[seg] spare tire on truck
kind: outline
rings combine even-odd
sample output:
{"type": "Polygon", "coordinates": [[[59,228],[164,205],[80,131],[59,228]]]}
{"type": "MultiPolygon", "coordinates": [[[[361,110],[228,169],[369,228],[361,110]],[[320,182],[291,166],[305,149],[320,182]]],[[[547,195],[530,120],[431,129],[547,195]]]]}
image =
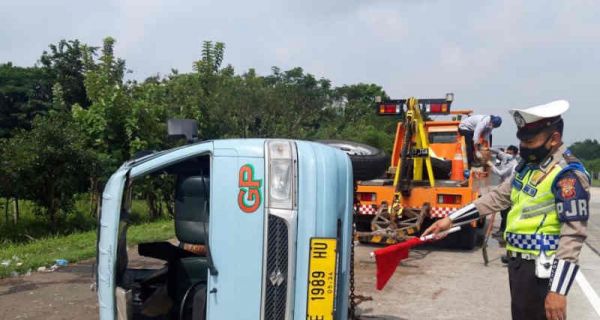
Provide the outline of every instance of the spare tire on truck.
{"type": "Polygon", "coordinates": [[[383,151],[377,148],[364,144],[351,141],[337,140],[319,140],[318,142],[341,150],[347,153],[350,158],[352,163],[354,179],[357,180],[370,180],[380,178],[384,175],[389,164],[389,158],[383,151]]]}

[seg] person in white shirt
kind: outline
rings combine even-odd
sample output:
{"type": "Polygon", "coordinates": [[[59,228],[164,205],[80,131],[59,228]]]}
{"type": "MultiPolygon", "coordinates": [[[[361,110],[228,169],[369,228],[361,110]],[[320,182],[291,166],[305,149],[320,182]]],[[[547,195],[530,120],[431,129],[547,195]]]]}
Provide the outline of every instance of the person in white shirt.
{"type": "Polygon", "coordinates": [[[489,142],[489,146],[491,146],[491,133],[494,128],[499,128],[502,122],[501,117],[494,115],[472,115],[462,120],[459,125],[459,133],[466,138],[465,139],[467,151],[467,155],[469,166],[474,162],[474,153],[479,147],[482,141],[485,140],[489,142]]]}
{"type": "MultiPolygon", "coordinates": [[[[492,154],[495,154],[497,159],[500,160],[500,165],[496,166],[489,164],[489,166],[494,174],[498,175],[501,183],[508,179],[511,179],[515,169],[518,164],[518,149],[515,145],[510,145],[505,152],[492,148],[490,150],[492,154]]],[[[506,222],[508,213],[512,207],[505,209],[500,212],[501,222],[499,230],[492,235],[497,238],[501,246],[505,245],[505,241],[502,236],[506,228],[506,222]]],[[[503,263],[508,263],[508,256],[504,255],[500,258],[503,263]]]]}
{"type": "Polygon", "coordinates": [[[512,176],[514,169],[518,163],[518,147],[512,145],[507,148],[506,152],[493,148],[490,149],[491,153],[496,155],[496,157],[500,162],[498,166],[496,166],[490,163],[490,167],[493,173],[499,176],[501,183],[512,176]]]}

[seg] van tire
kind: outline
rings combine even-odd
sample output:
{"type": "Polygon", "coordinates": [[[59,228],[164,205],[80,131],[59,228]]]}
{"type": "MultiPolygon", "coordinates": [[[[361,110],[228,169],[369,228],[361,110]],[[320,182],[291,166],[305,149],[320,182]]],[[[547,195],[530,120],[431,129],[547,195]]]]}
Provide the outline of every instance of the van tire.
{"type": "Polygon", "coordinates": [[[389,159],[385,152],[377,148],[364,144],[351,141],[337,140],[319,140],[318,142],[344,151],[349,157],[352,163],[354,179],[357,180],[370,180],[382,177],[385,173],[389,162],[389,159]]]}

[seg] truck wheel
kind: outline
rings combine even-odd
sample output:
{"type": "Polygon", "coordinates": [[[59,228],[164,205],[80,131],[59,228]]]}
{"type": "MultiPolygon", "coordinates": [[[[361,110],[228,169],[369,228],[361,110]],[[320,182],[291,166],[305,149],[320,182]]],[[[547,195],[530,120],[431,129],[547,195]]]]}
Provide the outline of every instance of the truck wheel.
{"type": "Polygon", "coordinates": [[[387,169],[388,163],[388,156],[381,150],[368,145],[350,141],[336,140],[321,140],[316,142],[318,142],[341,150],[347,153],[351,160],[353,168],[354,180],[370,180],[382,177],[387,169]]]}

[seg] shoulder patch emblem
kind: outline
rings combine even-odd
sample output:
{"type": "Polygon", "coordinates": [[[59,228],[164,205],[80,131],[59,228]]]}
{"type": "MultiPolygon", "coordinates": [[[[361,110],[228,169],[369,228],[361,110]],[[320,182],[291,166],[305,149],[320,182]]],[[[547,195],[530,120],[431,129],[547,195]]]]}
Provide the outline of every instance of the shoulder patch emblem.
{"type": "Polygon", "coordinates": [[[561,195],[565,200],[574,198],[576,194],[575,186],[576,180],[576,178],[563,178],[556,184],[560,187],[561,193],[561,195]]]}

